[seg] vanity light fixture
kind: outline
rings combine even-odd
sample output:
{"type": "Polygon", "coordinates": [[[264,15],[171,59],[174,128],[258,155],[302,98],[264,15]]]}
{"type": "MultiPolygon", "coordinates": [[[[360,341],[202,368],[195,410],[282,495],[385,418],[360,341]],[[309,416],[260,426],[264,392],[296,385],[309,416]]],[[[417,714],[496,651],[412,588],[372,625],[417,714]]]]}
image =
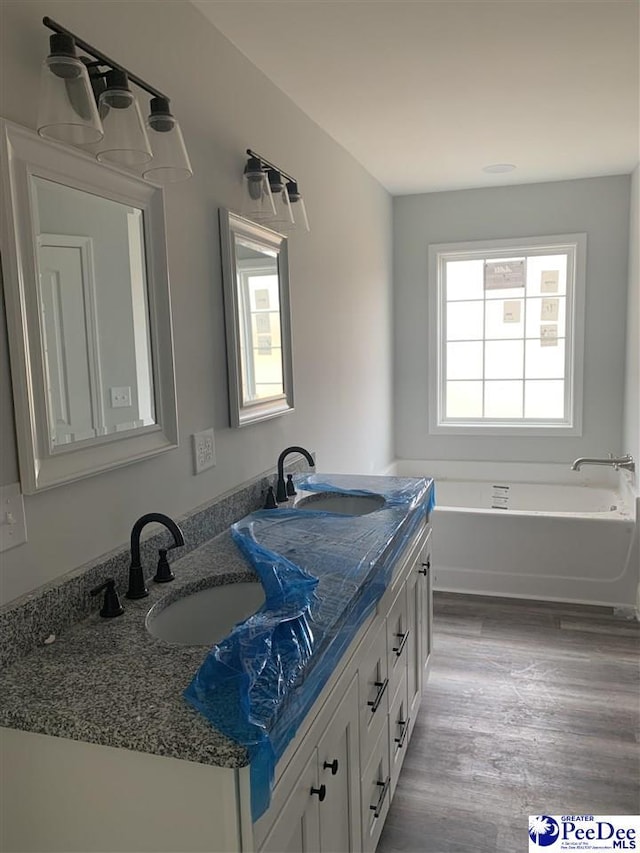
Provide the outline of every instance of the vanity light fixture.
{"type": "Polygon", "coordinates": [[[286,234],[301,230],[310,231],[306,207],[296,179],[268,160],[250,149],[247,149],[248,158],[243,175],[243,195],[241,212],[244,217],[269,227],[278,232],[286,234]]]}
{"type": "Polygon", "coordinates": [[[167,96],[48,17],[44,17],[43,24],[55,33],[50,38],[50,54],[43,63],[37,130],[41,136],[78,146],[97,143],[95,150],[97,160],[143,171],[143,177],[155,183],[165,184],[189,178],[193,172],[178,122],[171,113],[167,96]],[[150,112],[145,124],[137,101],[130,87],[130,82],[151,95],[150,112]],[[77,56],[76,47],[90,56],[77,56]]]}

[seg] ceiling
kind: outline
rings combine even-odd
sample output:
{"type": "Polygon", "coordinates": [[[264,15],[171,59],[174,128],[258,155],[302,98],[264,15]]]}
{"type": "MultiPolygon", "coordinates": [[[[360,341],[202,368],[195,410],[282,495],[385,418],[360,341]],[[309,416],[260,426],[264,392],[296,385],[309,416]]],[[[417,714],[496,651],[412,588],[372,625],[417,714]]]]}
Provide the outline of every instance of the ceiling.
{"type": "Polygon", "coordinates": [[[639,0],[328,0],[192,0],[205,16],[297,105],[350,153],[394,195],[473,187],[536,182],[632,172],[639,160],[639,0]],[[486,174],[483,166],[508,163],[518,167],[507,174],[486,174]]]}

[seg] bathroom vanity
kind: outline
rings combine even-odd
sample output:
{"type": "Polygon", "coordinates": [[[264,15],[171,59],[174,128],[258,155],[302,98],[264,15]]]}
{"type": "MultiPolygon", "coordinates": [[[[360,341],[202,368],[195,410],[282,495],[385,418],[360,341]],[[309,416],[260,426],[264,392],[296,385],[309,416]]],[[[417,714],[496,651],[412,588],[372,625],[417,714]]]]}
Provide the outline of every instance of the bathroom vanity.
{"type": "Polygon", "coordinates": [[[343,660],[343,665],[335,674],[278,765],[271,807],[252,827],[254,849],[268,853],[307,851],[374,851],[391,801],[418,712],[431,652],[430,528],[427,524],[412,539],[399,560],[393,578],[376,611],[364,625],[343,660]]]}
{"type": "MultiPolygon", "coordinates": [[[[375,851],[417,716],[431,653],[431,533],[428,517],[415,528],[396,558],[384,593],[362,624],[276,766],[270,808],[253,823],[248,750],[225,737],[183,702],[182,693],[203,659],[203,647],[172,646],[151,636],[145,627],[146,612],[168,591],[152,589],[149,600],[127,602],[126,615],[110,621],[91,616],[49,647],[41,647],[11,667],[3,675],[0,713],[3,780],[1,848],[9,850],[86,851],[191,851],[273,853],[312,851],[375,851]]],[[[176,576],[174,597],[209,586],[256,579],[228,535],[224,533],[174,563],[176,576]]]]}

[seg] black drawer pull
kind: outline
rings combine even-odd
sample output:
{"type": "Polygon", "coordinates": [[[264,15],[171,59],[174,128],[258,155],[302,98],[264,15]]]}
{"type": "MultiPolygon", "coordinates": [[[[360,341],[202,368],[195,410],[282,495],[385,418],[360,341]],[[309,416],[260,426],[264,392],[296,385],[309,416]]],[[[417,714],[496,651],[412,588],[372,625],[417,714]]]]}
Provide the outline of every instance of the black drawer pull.
{"type": "Polygon", "coordinates": [[[380,817],[381,811],[383,807],[384,801],[389,787],[390,781],[390,775],[385,782],[377,781],[377,786],[383,787],[379,797],[378,801],[376,805],[370,805],[370,810],[374,811],[374,816],[376,819],[380,817]]]}
{"type": "Polygon", "coordinates": [[[311,787],[310,791],[311,795],[318,795],[319,801],[323,802],[326,797],[326,786],[323,784],[318,788],[311,787]]]}
{"type": "Polygon", "coordinates": [[[375,686],[379,688],[376,696],[374,701],[368,701],[367,703],[371,708],[371,712],[375,713],[378,708],[384,694],[388,685],[388,678],[385,678],[383,682],[375,682],[375,686]]]}
{"type": "Polygon", "coordinates": [[[419,573],[426,576],[427,575],[429,570],[430,570],[430,559],[426,562],[421,564],[423,568],[419,569],[418,570],[419,573]]]}
{"type": "Polygon", "coordinates": [[[410,632],[408,630],[404,633],[397,633],[395,637],[401,638],[401,641],[398,647],[393,647],[393,651],[395,652],[397,657],[401,656],[407,641],[410,632]]]}
{"type": "Polygon", "coordinates": [[[394,739],[396,744],[398,744],[397,749],[401,749],[403,746],[407,736],[409,729],[410,717],[406,721],[400,720],[397,721],[397,725],[402,727],[402,733],[400,737],[394,739]]]}
{"type": "Polygon", "coordinates": [[[326,761],[323,764],[323,769],[331,769],[331,775],[333,776],[337,775],[338,771],[339,764],[337,759],[335,759],[330,763],[326,761]]]}

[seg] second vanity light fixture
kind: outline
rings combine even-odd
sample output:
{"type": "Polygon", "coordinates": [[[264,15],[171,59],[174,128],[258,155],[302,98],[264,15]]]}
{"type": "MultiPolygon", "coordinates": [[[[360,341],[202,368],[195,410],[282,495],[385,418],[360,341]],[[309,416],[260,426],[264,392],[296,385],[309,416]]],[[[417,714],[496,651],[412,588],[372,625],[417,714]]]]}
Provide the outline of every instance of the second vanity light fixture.
{"type": "Polygon", "coordinates": [[[295,178],[254,151],[247,149],[248,158],[243,175],[243,193],[241,214],[247,218],[285,234],[300,230],[310,231],[305,203],[295,178]]]}
{"type": "Polygon", "coordinates": [[[192,175],[192,169],[178,122],[171,113],[167,96],[46,16],[42,23],[54,32],[50,39],[50,53],[43,63],[37,129],[40,136],[77,146],[92,145],[99,161],[143,171],[141,176],[155,183],[166,184],[186,179],[192,175]],[[151,95],[149,115],[144,123],[137,100],[130,88],[130,82],[151,95]],[[77,56],[76,46],[93,58],[77,56]]]}

